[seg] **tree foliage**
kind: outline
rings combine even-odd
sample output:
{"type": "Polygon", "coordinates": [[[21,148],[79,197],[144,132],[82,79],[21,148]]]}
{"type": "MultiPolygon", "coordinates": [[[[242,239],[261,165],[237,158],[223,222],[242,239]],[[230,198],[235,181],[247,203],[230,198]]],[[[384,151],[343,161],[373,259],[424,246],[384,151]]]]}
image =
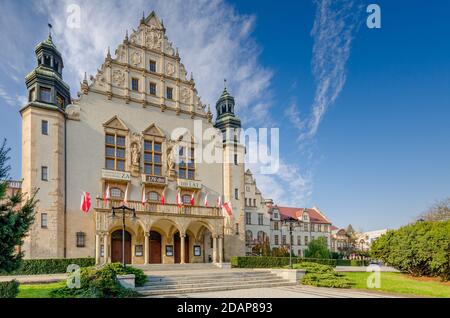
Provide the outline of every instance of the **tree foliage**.
{"type": "Polygon", "coordinates": [[[436,203],[425,212],[421,215],[420,214],[419,219],[426,221],[432,222],[441,221],[446,221],[450,220],[450,197],[446,199],[436,203]]]}
{"type": "Polygon", "coordinates": [[[308,247],[305,251],[304,254],[305,258],[324,259],[329,259],[331,258],[329,249],[328,248],[327,239],[324,237],[320,237],[318,238],[313,240],[309,243],[308,247]]]}
{"type": "Polygon", "coordinates": [[[24,202],[24,194],[19,192],[8,197],[6,196],[7,180],[9,177],[10,166],[6,163],[9,159],[8,154],[10,149],[6,147],[6,142],[5,140],[0,148],[0,272],[9,272],[13,271],[19,267],[24,253],[18,253],[15,249],[23,244],[23,239],[26,235],[30,227],[34,220],[34,212],[36,203],[35,196],[36,192],[24,202]]]}
{"type": "Polygon", "coordinates": [[[371,257],[379,259],[401,271],[406,272],[414,276],[436,276],[440,277],[445,281],[450,280],[450,221],[444,222],[419,222],[403,227],[398,230],[388,231],[386,235],[382,236],[373,243],[371,249],[371,257]]]}

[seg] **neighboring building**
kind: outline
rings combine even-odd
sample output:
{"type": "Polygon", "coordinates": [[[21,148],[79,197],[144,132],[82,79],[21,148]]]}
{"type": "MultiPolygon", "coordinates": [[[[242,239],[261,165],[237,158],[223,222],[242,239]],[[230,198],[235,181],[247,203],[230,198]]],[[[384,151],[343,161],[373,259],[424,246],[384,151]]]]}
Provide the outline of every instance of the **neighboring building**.
{"type": "Polygon", "coordinates": [[[256,182],[250,170],[245,173],[245,210],[246,240],[247,254],[252,254],[252,248],[259,245],[270,243],[271,224],[271,220],[269,212],[269,205],[271,201],[266,202],[263,198],[261,193],[256,184],[256,182]]]}
{"type": "Polygon", "coordinates": [[[372,244],[375,240],[384,235],[387,233],[388,229],[381,229],[383,230],[378,230],[361,233],[357,233],[356,246],[358,250],[365,251],[369,251],[372,244]]]}
{"type": "Polygon", "coordinates": [[[284,221],[291,219],[299,222],[294,226],[292,236],[292,248],[294,253],[298,256],[304,256],[304,251],[307,249],[309,242],[320,237],[325,237],[329,247],[331,250],[331,228],[332,224],[322,212],[316,207],[311,208],[313,209],[303,208],[280,207],[275,205],[270,210],[272,224],[271,227],[271,247],[276,248],[278,247],[289,246],[291,243],[289,226],[284,221]]]}
{"type": "Polygon", "coordinates": [[[331,237],[331,249],[332,251],[345,254],[353,250],[355,246],[354,245],[354,239],[352,235],[346,230],[348,229],[340,229],[336,227],[332,226],[331,237]]]}
{"type": "MultiPolygon", "coordinates": [[[[37,67],[26,76],[28,102],[20,111],[22,118],[22,168],[24,193],[31,193],[33,189],[39,188],[36,220],[23,247],[26,259],[95,257],[97,263],[121,261],[123,256],[128,264],[164,263],[219,262],[235,255],[245,255],[245,210],[254,213],[256,223],[263,204],[260,192],[249,183],[250,191],[244,189],[244,147],[239,140],[241,123],[235,112],[235,101],[226,88],[216,105],[217,117],[215,123],[210,109],[201,102],[192,75],[188,79],[186,70],[178,53],[166,36],[166,29],[158,17],[153,13],[141,20],[137,29],[120,44],[112,57],[109,51],[97,74],[90,81],[85,76],[77,99],[71,99],[69,86],[63,80],[63,58],[50,37],[36,47],[37,67]],[[216,127],[212,149],[224,162],[204,163],[197,159],[206,146],[197,139],[195,130],[199,126],[201,136],[216,127]],[[121,206],[124,200],[137,211],[137,219],[126,218],[126,237],[122,236],[122,217],[112,218],[111,208],[121,206]],[[92,199],[93,211],[87,215],[80,212],[80,196],[82,191],[90,192],[92,199]],[[223,195],[222,202],[231,203],[233,216],[223,215],[214,203],[223,195]],[[245,207],[246,194],[256,201],[257,208],[245,207]],[[183,203],[182,209],[177,204],[178,193],[183,203]],[[108,201],[103,200],[108,188],[110,197],[108,201]],[[122,256],[122,240],[125,240],[125,252],[122,256]],[[208,195],[209,206],[202,205],[208,195]],[[183,128],[182,133],[174,135],[178,128],[183,128]],[[190,202],[192,196],[196,199],[193,207],[190,202]],[[144,193],[147,201],[141,204],[144,193]]],[[[268,218],[263,216],[263,224],[268,225],[268,218]]]]}
{"type": "MultiPolygon", "coordinates": [[[[21,181],[14,181],[8,180],[10,181],[6,181],[6,190],[5,197],[7,198],[12,196],[16,194],[21,191],[21,181]]],[[[0,181],[0,182],[4,182],[5,181],[0,181]]],[[[1,200],[0,202],[1,204],[1,200]]]]}

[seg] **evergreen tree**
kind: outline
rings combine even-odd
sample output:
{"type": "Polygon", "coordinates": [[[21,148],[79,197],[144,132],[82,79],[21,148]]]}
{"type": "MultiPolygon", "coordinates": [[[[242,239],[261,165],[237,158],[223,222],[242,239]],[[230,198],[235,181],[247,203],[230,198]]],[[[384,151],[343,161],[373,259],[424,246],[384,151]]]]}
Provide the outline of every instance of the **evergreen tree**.
{"type": "Polygon", "coordinates": [[[327,239],[324,237],[319,237],[319,238],[312,240],[308,245],[307,251],[306,249],[304,253],[305,258],[323,259],[327,259],[331,258],[327,243],[327,239]]]}
{"type": "Polygon", "coordinates": [[[9,176],[10,166],[6,163],[9,159],[8,154],[10,149],[6,147],[6,140],[4,140],[0,150],[0,272],[9,272],[13,271],[19,267],[24,253],[16,252],[16,247],[23,245],[23,239],[29,231],[30,227],[34,220],[34,213],[36,202],[35,198],[36,192],[31,195],[28,199],[24,200],[24,195],[20,192],[7,197],[6,193],[7,183],[9,176]]]}

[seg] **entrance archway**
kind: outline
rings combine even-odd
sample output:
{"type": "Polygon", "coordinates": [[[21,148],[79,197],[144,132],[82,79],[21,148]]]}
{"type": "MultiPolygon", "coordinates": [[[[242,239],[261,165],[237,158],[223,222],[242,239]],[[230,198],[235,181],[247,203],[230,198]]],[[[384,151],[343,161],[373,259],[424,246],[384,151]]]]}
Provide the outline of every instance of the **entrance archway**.
{"type": "MultiPolygon", "coordinates": [[[[122,230],[118,230],[113,232],[111,236],[111,259],[112,263],[122,263],[123,259],[122,256],[123,241],[122,240],[122,230]]],[[[131,234],[127,231],[125,231],[125,242],[124,246],[125,264],[132,264],[131,247],[132,243],[131,234]]]]}
{"type": "MultiPolygon", "coordinates": [[[[179,264],[181,263],[181,240],[179,232],[176,232],[174,236],[174,263],[179,264]]],[[[185,258],[184,262],[189,264],[189,250],[190,252],[189,245],[189,235],[186,234],[185,241],[185,258]]]]}
{"type": "Polygon", "coordinates": [[[155,231],[151,231],[150,234],[150,250],[149,254],[150,256],[150,260],[149,260],[151,264],[158,264],[162,263],[162,254],[161,249],[162,243],[161,234],[155,231]]]}

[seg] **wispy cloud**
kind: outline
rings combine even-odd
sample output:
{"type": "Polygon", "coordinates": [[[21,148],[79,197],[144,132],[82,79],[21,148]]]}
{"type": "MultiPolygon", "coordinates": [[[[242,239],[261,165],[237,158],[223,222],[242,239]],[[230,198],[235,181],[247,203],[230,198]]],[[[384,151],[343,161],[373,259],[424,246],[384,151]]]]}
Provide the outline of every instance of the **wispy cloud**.
{"type": "Polygon", "coordinates": [[[14,96],[10,94],[4,86],[0,84],[0,99],[4,100],[7,104],[13,107],[19,107],[24,105],[26,101],[26,97],[25,96],[15,95],[14,96]]]}

